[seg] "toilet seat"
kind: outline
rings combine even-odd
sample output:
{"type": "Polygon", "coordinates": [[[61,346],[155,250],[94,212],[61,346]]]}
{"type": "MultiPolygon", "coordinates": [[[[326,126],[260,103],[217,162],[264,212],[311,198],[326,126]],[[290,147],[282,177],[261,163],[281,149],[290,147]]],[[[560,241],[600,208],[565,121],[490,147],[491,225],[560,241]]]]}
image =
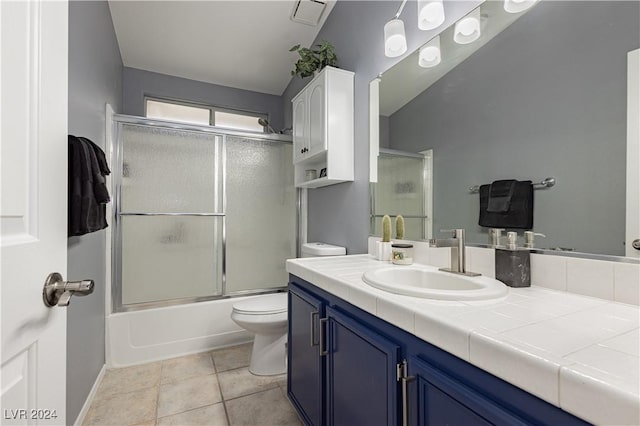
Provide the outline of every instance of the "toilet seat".
{"type": "Polygon", "coordinates": [[[270,295],[262,296],[249,300],[238,303],[233,305],[233,312],[245,315],[273,315],[282,313],[287,311],[287,293],[277,293],[270,295]]]}

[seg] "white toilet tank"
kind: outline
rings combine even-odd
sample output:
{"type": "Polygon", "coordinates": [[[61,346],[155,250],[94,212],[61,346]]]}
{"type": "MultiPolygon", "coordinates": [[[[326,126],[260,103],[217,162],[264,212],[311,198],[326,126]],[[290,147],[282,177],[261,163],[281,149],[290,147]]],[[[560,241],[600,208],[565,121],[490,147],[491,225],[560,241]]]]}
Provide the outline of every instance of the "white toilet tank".
{"type": "Polygon", "coordinates": [[[303,258],[308,257],[331,256],[338,256],[346,254],[346,248],[338,246],[324,243],[320,242],[313,242],[311,243],[306,243],[302,245],[301,253],[303,258]]]}

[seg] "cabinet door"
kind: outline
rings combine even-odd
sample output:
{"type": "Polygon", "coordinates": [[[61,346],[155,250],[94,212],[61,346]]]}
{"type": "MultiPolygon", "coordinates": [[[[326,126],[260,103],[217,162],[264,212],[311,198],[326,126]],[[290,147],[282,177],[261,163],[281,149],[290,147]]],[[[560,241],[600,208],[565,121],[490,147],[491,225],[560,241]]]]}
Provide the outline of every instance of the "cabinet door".
{"type": "Polygon", "coordinates": [[[288,396],[300,414],[307,424],[319,426],[323,424],[323,394],[322,390],[324,373],[323,362],[319,349],[319,319],[323,314],[324,305],[322,301],[300,290],[290,287],[289,295],[288,348],[288,396]]]}
{"type": "Polygon", "coordinates": [[[327,148],[326,133],[327,120],[326,111],[326,82],[327,74],[323,73],[310,83],[307,89],[309,106],[309,148],[308,157],[324,152],[327,148]]]}
{"type": "Polygon", "coordinates": [[[399,346],[372,331],[355,320],[331,308],[327,308],[328,328],[328,351],[327,378],[328,424],[352,426],[357,425],[396,425],[399,419],[397,410],[398,388],[396,372],[399,356],[399,346]]]}
{"type": "Polygon", "coordinates": [[[409,424],[429,426],[440,425],[462,425],[466,426],[483,425],[524,425],[528,423],[486,398],[479,392],[470,388],[458,380],[416,357],[410,357],[408,361],[408,375],[413,378],[409,392],[409,424]]]}
{"type": "Polygon", "coordinates": [[[309,143],[308,142],[309,133],[308,128],[308,109],[306,93],[302,93],[293,103],[293,162],[296,163],[302,160],[308,155],[307,151],[309,143]]]}

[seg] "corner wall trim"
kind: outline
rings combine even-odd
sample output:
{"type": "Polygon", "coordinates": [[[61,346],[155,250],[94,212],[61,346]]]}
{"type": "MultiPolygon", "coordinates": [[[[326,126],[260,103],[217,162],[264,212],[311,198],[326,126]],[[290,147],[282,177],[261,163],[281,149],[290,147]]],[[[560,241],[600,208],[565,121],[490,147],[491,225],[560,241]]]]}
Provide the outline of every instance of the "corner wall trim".
{"type": "Polygon", "coordinates": [[[106,364],[102,366],[102,367],[91,389],[79,414],[74,423],[74,426],[81,426],[83,423],[99,387],[106,372],[106,364]]]}

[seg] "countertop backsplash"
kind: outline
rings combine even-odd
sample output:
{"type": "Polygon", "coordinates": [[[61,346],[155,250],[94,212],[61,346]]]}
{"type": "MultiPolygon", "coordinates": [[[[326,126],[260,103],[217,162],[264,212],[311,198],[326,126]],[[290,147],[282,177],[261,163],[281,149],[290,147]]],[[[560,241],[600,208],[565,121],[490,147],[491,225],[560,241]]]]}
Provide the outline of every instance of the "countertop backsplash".
{"type": "MultiPolygon", "coordinates": [[[[635,305],[640,305],[640,264],[572,257],[557,255],[551,255],[531,253],[531,286],[536,286],[635,305]]],[[[394,242],[409,243],[414,245],[414,262],[440,267],[449,267],[451,248],[438,248],[430,247],[428,243],[423,241],[394,240],[394,242]]],[[[466,246],[467,270],[480,273],[485,276],[495,278],[495,250],[487,248],[466,246]]],[[[375,255],[377,241],[381,241],[379,237],[370,236],[368,240],[368,254],[375,255]]]]}

